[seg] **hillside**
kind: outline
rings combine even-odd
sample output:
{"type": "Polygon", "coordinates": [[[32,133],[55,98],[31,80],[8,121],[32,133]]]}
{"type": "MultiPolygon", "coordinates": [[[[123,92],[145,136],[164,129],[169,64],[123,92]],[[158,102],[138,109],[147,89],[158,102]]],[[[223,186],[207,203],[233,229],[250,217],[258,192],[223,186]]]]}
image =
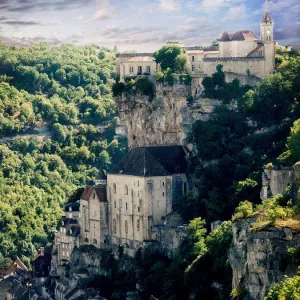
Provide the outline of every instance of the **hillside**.
{"type": "Polygon", "coordinates": [[[61,205],[68,200],[76,189],[85,185],[108,170],[111,164],[119,159],[126,147],[126,142],[114,138],[115,103],[111,93],[111,87],[115,77],[115,52],[94,46],[78,47],[67,45],[52,47],[42,43],[28,48],[7,47],[0,43],[0,137],[4,144],[9,136],[9,143],[0,145],[0,257],[10,257],[17,254],[27,261],[39,247],[50,242],[61,215],[61,205]],[[42,132],[42,138],[38,137],[38,132],[42,132]],[[28,138],[17,138],[24,135],[28,138]]]}

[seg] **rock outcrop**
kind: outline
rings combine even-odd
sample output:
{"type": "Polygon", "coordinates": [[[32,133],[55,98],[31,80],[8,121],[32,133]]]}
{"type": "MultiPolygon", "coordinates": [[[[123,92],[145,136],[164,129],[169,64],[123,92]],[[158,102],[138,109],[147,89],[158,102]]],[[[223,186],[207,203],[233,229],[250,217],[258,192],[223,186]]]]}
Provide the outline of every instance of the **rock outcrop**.
{"type": "Polygon", "coordinates": [[[233,273],[232,287],[241,291],[247,292],[247,299],[259,300],[263,298],[271,287],[284,279],[284,275],[293,276],[297,273],[297,264],[293,261],[293,257],[287,253],[289,248],[300,246],[300,236],[295,235],[290,228],[270,228],[263,231],[257,231],[251,230],[251,225],[256,219],[251,219],[245,219],[234,222],[233,227],[233,241],[230,249],[229,258],[233,273]]]}
{"type": "Polygon", "coordinates": [[[283,194],[289,185],[292,187],[292,199],[295,204],[298,198],[298,193],[300,186],[300,163],[296,163],[294,166],[286,167],[282,167],[278,168],[272,167],[265,168],[262,174],[262,187],[260,196],[263,201],[269,198],[278,194],[283,194]]]}
{"type": "Polygon", "coordinates": [[[156,83],[156,91],[154,99],[149,99],[149,96],[138,93],[123,93],[122,97],[117,98],[118,107],[121,123],[124,125],[127,132],[129,148],[138,147],[164,145],[185,145],[185,140],[192,127],[193,123],[197,120],[204,120],[208,118],[216,106],[220,105],[222,101],[210,99],[205,99],[198,97],[191,98],[191,86],[182,84],[175,84],[172,86],[160,83],[156,83]]]}

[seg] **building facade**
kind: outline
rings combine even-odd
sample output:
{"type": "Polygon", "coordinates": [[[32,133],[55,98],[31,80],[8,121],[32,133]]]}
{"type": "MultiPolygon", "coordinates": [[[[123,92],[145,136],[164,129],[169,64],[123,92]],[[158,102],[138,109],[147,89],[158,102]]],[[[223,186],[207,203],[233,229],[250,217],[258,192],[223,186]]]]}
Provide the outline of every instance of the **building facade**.
{"type": "Polygon", "coordinates": [[[109,233],[112,245],[124,245],[128,248],[133,249],[137,249],[144,246],[144,242],[158,240],[153,226],[166,225],[167,217],[173,212],[173,208],[182,196],[188,192],[189,188],[186,172],[187,166],[187,155],[182,146],[160,146],[158,147],[151,147],[133,148],[108,175],[108,191],[109,221],[109,233]]]}
{"type": "MultiPolygon", "coordinates": [[[[209,76],[216,72],[216,66],[222,63],[224,72],[227,72],[246,75],[249,74],[262,78],[267,75],[273,73],[275,66],[274,22],[266,5],[265,11],[260,23],[260,39],[250,30],[240,30],[233,34],[224,32],[219,40],[219,45],[215,47],[183,47],[190,58],[190,65],[187,72],[194,77],[200,77],[209,76]]],[[[154,53],[137,53],[135,54],[119,54],[117,58],[117,71],[119,72],[121,81],[125,81],[126,78],[143,74],[148,74],[153,75],[159,69],[159,65],[155,63],[154,53]]],[[[176,42],[166,42],[169,44],[176,44],[176,42]]],[[[183,46],[179,41],[177,44],[183,46]]]]}
{"type": "Polygon", "coordinates": [[[102,244],[106,243],[108,231],[108,223],[107,219],[108,217],[106,189],[106,181],[104,182],[96,182],[96,186],[87,186],[84,190],[79,200],[69,203],[64,206],[64,212],[61,224],[55,236],[54,250],[57,254],[57,264],[60,265],[71,259],[72,252],[75,246],[80,247],[81,245],[92,244],[99,249],[102,244]]]}

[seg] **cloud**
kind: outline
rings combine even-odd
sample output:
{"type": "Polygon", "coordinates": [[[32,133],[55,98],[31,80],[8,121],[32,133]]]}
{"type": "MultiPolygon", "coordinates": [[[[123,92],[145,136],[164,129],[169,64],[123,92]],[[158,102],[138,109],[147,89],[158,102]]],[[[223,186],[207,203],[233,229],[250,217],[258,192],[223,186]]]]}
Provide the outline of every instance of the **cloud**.
{"type": "Polygon", "coordinates": [[[299,21],[295,23],[298,25],[300,25],[300,21],[299,21]]]}
{"type": "Polygon", "coordinates": [[[94,4],[94,0],[84,0],[86,1],[78,0],[53,0],[49,1],[39,0],[16,0],[16,2],[10,0],[8,1],[4,0],[0,0],[0,10],[14,12],[40,11],[49,10],[62,10],[77,9],[89,6],[89,5],[94,4]]]}
{"type": "Polygon", "coordinates": [[[42,25],[41,23],[34,19],[28,19],[27,21],[17,20],[10,20],[7,18],[4,17],[0,18],[0,23],[3,24],[15,26],[27,26],[42,25]]]}
{"type": "Polygon", "coordinates": [[[95,21],[97,20],[100,21],[107,19],[108,19],[114,16],[114,13],[109,9],[101,9],[99,10],[93,15],[91,20],[90,20],[86,22],[95,21]]]}
{"type": "Polygon", "coordinates": [[[165,13],[179,10],[179,4],[175,1],[177,0],[160,0],[159,9],[161,11],[165,13]]]}
{"type": "Polygon", "coordinates": [[[221,20],[221,22],[224,22],[231,21],[247,17],[247,7],[243,4],[238,5],[240,6],[233,6],[229,8],[229,9],[221,20]]]}
{"type": "Polygon", "coordinates": [[[8,46],[18,46],[27,47],[32,45],[33,44],[37,44],[42,42],[46,42],[50,45],[52,46],[56,46],[60,44],[62,44],[62,40],[58,39],[59,38],[52,37],[46,38],[41,36],[31,37],[18,37],[12,38],[5,36],[1,36],[0,34],[0,40],[5,42],[8,46]]]}

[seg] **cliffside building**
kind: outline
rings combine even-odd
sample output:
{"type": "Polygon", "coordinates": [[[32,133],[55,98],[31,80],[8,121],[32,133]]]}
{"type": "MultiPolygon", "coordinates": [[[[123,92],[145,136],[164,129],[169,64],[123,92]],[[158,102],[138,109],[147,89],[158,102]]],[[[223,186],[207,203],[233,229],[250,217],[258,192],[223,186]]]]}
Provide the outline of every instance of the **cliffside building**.
{"type": "MultiPolygon", "coordinates": [[[[215,47],[184,47],[190,59],[190,67],[188,71],[194,78],[209,76],[216,72],[216,66],[222,63],[224,72],[246,75],[250,73],[260,78],[272,73],[275,67],[275,53],[274,30],[274,22],[271,16],[266,1],[266,8],[260,23],[260,39],[250,30],[240,30],[232,34],[224,32],[219,41],[219,45],[215,47]]],[[[135,54],[119,54],[117,58],[117,70],[120,75],[120,80],[123,81],[128,77],[144,74],[149,74],[153,75],[159,69],[159,65],[155,63],[154,53],[137,53],[135,54]]],[[[179,42],[178,45],[183,46],[179,42]]],[[[174,44],[175,42],[169,42],[174,44]]]]}
{"type": "Polygon", "coordinates": [[[79,247],[79,246],[87,244],[92,244],[98,248],[100,248],[101,244],[106,242],[108,230],[107,211],[106,182],[101,182],[97,181],[95,186],[89,186],[85,188],[80,198],[78,201],[69,203],[64,206],[64,214],[61,223],[61,225],[55,237],[55,247],[57,254],[57,264],[60,265],[65,261],[69,261],[71,257],[71,254],[75,246],[79,247]]]}
{"type": "Polygon", "coordinates": [[[167,224],[168,216],[172,213],[174,205],[178,203],[178,200],[188,192],[189,188],[186,172],[187,172],[187,155],[182,146],[160,146],[158,147],[151,147],[133,148],[108,175],[108,191],[109,221],[109,233],[112,245],[126,245],[127,248],[134,249],[143,248],[145,242],[158,240],[157,231],[153,230],[155,226],[167,224]]]}

